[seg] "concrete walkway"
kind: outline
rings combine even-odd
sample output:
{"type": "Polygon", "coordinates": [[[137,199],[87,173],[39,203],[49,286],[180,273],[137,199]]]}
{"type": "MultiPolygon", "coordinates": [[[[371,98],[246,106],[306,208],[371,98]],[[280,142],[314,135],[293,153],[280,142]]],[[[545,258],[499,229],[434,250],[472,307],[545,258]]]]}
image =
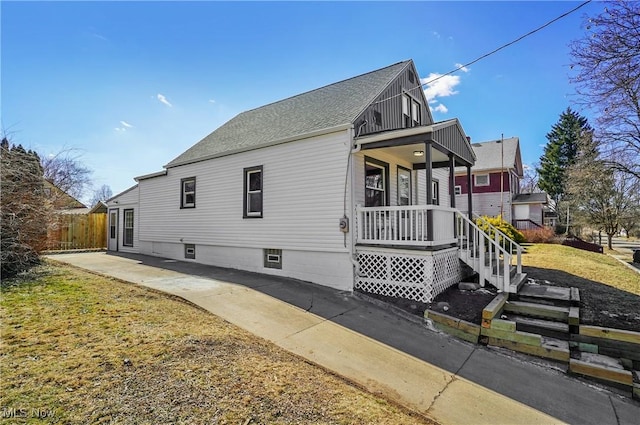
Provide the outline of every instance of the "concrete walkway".
{"type": "Polygon", "coordinates": [[[115,255],[103,253],[53,254],[49,258],[102,274],[176,295],[192,302],[220,317],[346,378],[369,390],[431,417],[441,424],[544,424],[548,423],[603,424],[635,424],[640,414],[640,405],[634,401],[569,377],[564,373],[431,331],[425,325],[406,320],[388,310],[359,299],[348,293],[295,280],[140,255],[115,255]]]}

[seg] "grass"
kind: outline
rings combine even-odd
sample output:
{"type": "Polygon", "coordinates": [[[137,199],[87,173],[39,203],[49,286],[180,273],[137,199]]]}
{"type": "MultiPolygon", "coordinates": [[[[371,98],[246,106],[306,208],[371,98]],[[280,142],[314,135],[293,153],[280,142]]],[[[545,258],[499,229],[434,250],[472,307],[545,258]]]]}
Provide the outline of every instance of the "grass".
{"type": "Polygon", "coordinates": [[[18,280],[3,282],[0,306],[2,344],[0,350],[0,404],[3,420],[42,423],[41,414],[47,423],[186,424],[290,424],[294,423],[347,424],[387,424],[434,423],[364,391],[321,369],[192,305],[142,287],[96,276],[73,268],[49,264],[18,280]]]}
{"type": "Polygon", "coordinates": [[[527,251],[522,257],[523,265],[545,269],[555,269],[587,280],[604,284],[640,296],[640,275],[610,256],[577,249],[557,244],[533,244],[526,247],[527,251]]]}
{"type": "Polygon", "coordinates": [[[610,256],[555,244],[535,244],[527,247],[527,252],[522,258],[525,272],[532,278],[541,283],[564,287],[574,287],[580,290],[580,324],[591,325],[640,332],[640,275],[610,256]]]}

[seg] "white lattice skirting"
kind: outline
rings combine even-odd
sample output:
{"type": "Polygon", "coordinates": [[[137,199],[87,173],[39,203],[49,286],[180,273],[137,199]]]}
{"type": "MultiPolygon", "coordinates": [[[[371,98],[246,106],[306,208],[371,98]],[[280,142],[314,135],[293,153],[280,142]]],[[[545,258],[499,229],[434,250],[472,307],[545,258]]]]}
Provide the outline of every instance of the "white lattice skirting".
{"type": "Polygon", "coordinates": [[[440,293],[461,280],[461,272],[457,248],[435,251],[417,251],[368,248],[357,250],[358,269],[356,271],[355,288],[368,292],[393,297],[399,297],[422,302],[430,302],[440,293]]]}

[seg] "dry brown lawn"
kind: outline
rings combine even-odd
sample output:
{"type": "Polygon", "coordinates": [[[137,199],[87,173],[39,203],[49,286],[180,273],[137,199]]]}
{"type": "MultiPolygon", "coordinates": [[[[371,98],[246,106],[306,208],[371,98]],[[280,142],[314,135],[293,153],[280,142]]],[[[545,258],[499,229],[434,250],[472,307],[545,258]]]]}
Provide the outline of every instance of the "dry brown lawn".
{"type": "Polygon", "coordinates": [[[434,424],[430,420],[366,392],[323,370],[188,303],[138,286],[96,276],[72,268],[48,264],[17,280],[3,283],[1,303],[0,400],[3,420],[42,423],[36,416],[45,416],[46,423],[187,424],[434,424]]]}

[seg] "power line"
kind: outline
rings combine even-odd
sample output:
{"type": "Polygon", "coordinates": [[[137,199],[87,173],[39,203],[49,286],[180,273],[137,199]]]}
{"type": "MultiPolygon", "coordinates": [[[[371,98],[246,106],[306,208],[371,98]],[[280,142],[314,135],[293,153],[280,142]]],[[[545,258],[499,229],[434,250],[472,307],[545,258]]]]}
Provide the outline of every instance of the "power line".
{"type": "MultiPolygon", "coordinates": [[[[593,0],[588,0],[546,23],[512,41],[505,44],[481,56],[446,73],[420,84],[420,88],[427,86],[444,77],[452,74],[478,62],[522,40],[527,37],[536,33],[559,20],[573,13],[591,2],[593,0]]],[[[400,96],[399,94],[376,102],[374,103],[380,103],[394,98],[400,96]]]]}

